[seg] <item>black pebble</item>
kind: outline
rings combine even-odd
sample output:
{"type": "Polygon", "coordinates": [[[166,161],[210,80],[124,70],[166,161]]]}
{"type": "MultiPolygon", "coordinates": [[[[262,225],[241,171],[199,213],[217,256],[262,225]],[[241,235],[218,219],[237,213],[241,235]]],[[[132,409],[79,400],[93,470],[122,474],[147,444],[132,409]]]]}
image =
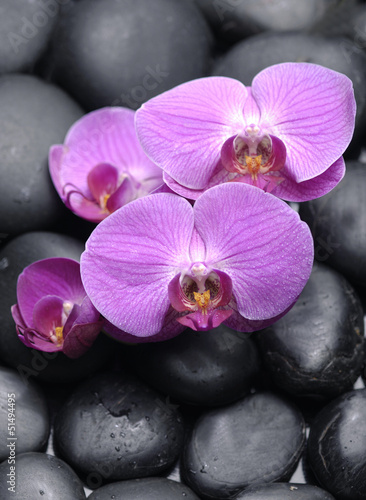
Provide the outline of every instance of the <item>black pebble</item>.
{"type": "Polygon", "coordinates": [[[205,19],[193,2],[183,2],[179,0],[154,0],[153,7],[150,0],[80,0],[69,8],[61,20],[55,34],[50,59],[52,78],[68,91],[88,110],[111,105],[118,105],[136,109],[148,99],[185,81],[204,76],[208,73],[211,47],[211,33],[205,19]]]}
{"type": "Polygon", "coordinates": [[[363,314],[361,301],[353,288],[343,276],[327,266],[319,264],[314,266],[311,276],[296,304],[284,317],[268,328],[256,334],[255,338],[262,354],[264,367],[276,385],[289,393],[300,396],[313,396],[334,397],[351,388],[361,373],[364,359],[363,314]]]}
{"type": "Polygon", "coordinates": [[[224,499],[231,498],[246,487],[260,483],[289,480],[296,467],[302,453],[305,442],[305,425],[301,413],[287,401],[274,394],[267,392],[249,396],[231,405],[210,411],[202,415],[195,425],[185,447],[181,471],[184,481],[203,499],[224,499]]]}
{"type": "Polygon", "coordinates": [[[59,3],[66,0],[36,2],[20,0],[2,0],[0,10],[0,73],[9,73],[20,72],[31,70],[46,49],[47,44],[58,17],[59,11],[59,3]]]}
{"type": "Polygon", "coordinates": [[[205,332],[196,332],[189,329],[173,339],[164,342],[146,345],[134,346],[127,351],[138,374],[157,389],[179,401],[188,404],[213,406],[227,404],[248,394],[254,382],[260,371],[260,361],[257,348],[252,339],[246,334],[236,332],[222,325],[216,329],[205,332]]]}
{"type": "Polygon", "coordinates": [[[315,257],[318,261],[323,262],[335,268],[348,278],[352,283],[366,286],[366,178],[365,174],[366,164],[354,161],[348,161],[346,167],[346,172],[345,176],[338,186],[322,198],[301,204],[300,209],[300,215],[303,220],[308,223],[313,235],[315,243],[315,257]]]}
{"type": "Polygon", "coordinates": [[[88,500],[109,500],[113,499],[134,500],[200,500],[188,486],[165,478],[151,477],[152,478],[136,479],[112,483],[104,486],[93,492],[88,498],[88,500]]]}
{"type": "Polygon", "coordinates": [[[346,393],[331,402],[318,414],[310,428],[307,450],[310,465],[316,477],[324,488],[333,494],[339,500],[364,500],[366,496],[366,418],[366,388],[346,393]]]}
{"type": "Polygon", "coordinates": [[[324,490],[318,487],[306,484],[286,483],[274,483],[272,484],[267,484],[249,488],[235,497],[235,500],[335,500],[331,494],[324,490]]]}
{"type": "Polygon", "coordinates": [[[0,462],[9,457],[8,438],[16,437],[16,453],[21,453],[35,451],[42,451],[45,447],[47,443],[50,429],[49,414],[46,398],[38,386],[33,382],[24,382],[17,372],[8,368],[0,367],[0,413],[3,417],[0,421],[0,462]]]}
{"type": "Polygon", "coordinates": [[[179,457],[183,443],[184,428],[182,420],[175,407],[165,402],[158,393],[129,375],[107,373],[96,377],[82,384],[70,397],[57,415],[54,429],[55,449],[69,464],[82,473],[88,487],[93,489],[105,482],[151,476],[160,474],[172,467],[179,457]]]}
{"type": "Polygon", "coordinates": [[[52,183],[48,168],[48,154],[50,146],[62,142],[69,128],[83,113],[79,106],[62,90],[33,76],[16,74],[0,76],[0,186],[0,232],[13,235],[31,231],[48,229],[67,212],[52,183]]]}
{"type": "Polygon", "coordinates": [[[299,33],[265,33],[251,37],[237,44],[223,56],[221,60],[216,63],[213,70],[213,74],[235,78],[241,81],[246,85],[250,85],[255,75],[268,66],[284,62],[307,62],[321,65],[344,74],[352,80],[357,104],[356,129],[356,137],[353,141],[358,143],[363,140],[366,121],[366,95],[364,90],[366,86],[366,55],[350,40],[344,37],[329,37],[299,33]]]}
{"type": "Polygon", "coordinates": [[[7,460],[0,465],[0,496],[1,500],[82,500],[86,499],[82,483],[73,470],[63,461],[55,457],[48,454],[30,452],[21,454],[16,457],[16,465],[9,464],[7,460]],[[14,492],[8,489],[13,485],[8,482],[12,471],[9,467],[15,467],[15,485],[14,492]]]}
{"type": "Polygon", "coordinates": [[[17,302],[16,293],[17,278],[24,268],[35,261],[51,257],[66,257],[78,260],[84,249],[84,243],[69,236],[48,232],[29,232],[14,238],[0,249],[0,359],[16,369],[25,382],[31,378],[53,382],[68,382],[82,379],[105,364],[111,354],[115,350],[116,342],[110,340],[104,334],[100,336],[90,350],[83,357],[73,360],[60,353],[46,353],[26,347],[18,338],[16,333],[15,324],[10,311],[11,306],[17,302]]]}
{"type": "Polygon", "coordinates": [[[299,31],[308,30],[320,22],[329,14],[330,8],[334,6],[334,0],[283,0],[279,1],[257,0],[239,0],[229,1],[195,0],[213,27],[218,36],[230,42],[235,42],[252,35],[267,31],[299,31]]]}

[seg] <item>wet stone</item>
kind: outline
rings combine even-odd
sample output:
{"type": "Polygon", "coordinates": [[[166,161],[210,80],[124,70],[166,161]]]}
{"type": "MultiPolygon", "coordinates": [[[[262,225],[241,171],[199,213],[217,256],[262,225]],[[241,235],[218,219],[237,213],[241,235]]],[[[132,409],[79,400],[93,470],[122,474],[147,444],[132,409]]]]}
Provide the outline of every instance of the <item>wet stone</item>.
{"type": "Polygon", "coordinates": [[[88,487],[94,489],[106,482],[158,475],[172,467],[179,457],[183,443],[184,428],[182,420],[175,406],[169,404],[158,393],[129,375],[120,373],[104,373],[85,382],[71,395],[56,417],[54,433],[56,453],[82,474],[88,487]]]}
{"type": "Polygon", "coordinates": [[[0,468],[0,499],[5,500],[82,500],[86,499],[82,483],[73,470],[63,461],[55,457],[48,454],[30,452],[17,455],[15,465],[9,464],[7,460],[1,463],[0,468]],[[15,486],[13,490],[9,490],[12,486],[10,474],[15,470],[15,486]],[[16,467],[13,470],[9,467],[16,467]]]}
{"type": "Polygon", "coordinates": [[[234,331],[222,325],[214,330],[203,332],[198,332],[188,329],[180,335],[168,341],[153,344],[134,346],[127,350],[127,356],[132,360],[132,364],[138,374],[157,389],[180,402],[193,405],[212,406],[227,404],[248,394],[260,371],[260,361],[257,348],[253,341],[248,335],[234,331]]]}
{"type": "Polygon", "coordinates": [[[150,0],[80,0],[71,6],[62,17],[53,39],[53,48],[49,54],[52,78],[70,93],[87,110],[113,105],[125,106],[136,109],[148,99],[185,81],[207,75],[210,56],[212,36],[205,18],[193,2],[183,2],[179,0],[155,0],[153,10],[150,0]]]}
{"type": "Polygon", "coordinates": [[[59,12],[59,4],[55,1],[40,1],[36,2],[20,0],[2,0],[0,8],[0,74],[28,71],[32,69],[45,50],[51,34],[57,20],[59,12]]]}
{"type": "Polygon", "coordinates": [[[117,500],[120,498],[124,500],[200,500],[187,485],[164,478],[151,477],[153,478],[136,479],[112,483],[95,490],[88,498],[88,500],[110,500],[115,498],[117,500]]]}
{"type": "Polygon", "coordinates": [[[366,410],[366,389],[359,389],[346,393],[329,403],[315,418],[310,428],[307,450],[309,463],[317,479],[324,488],[334,495],[337,500],[360,500],[366,498],[366,422],[365,418],[366,410]]]}
{"type": "Polygon", "coordinates": [[[303,220],[308,223],[313,235],[315,243],[315,256],[318,261],[324,262],[338,270],[352,282],[364,286],[366,285],[366,200],[365,193],[366,189],[365,164],[350,160],[346,165],[346,175],[334,190],[321,198],[300,205],[300,215],[303,220]]]}
{"type": "Polygon", "coordinates": [[[67,212],[52,183],[48,168],[48,153],[51,145],[63,142],[68,129],[83,113],[79,106],[62,90],[33,76],[16,74],[0,76],[0,79],[0,166],[0,233],[14,235],[29,231],[48,229],[67,212]]]}
{"type": "Polygon", "coordinates": [[[19,340],[16,333],[15,324],[10,311],[11,306],[17,302],[16,293],[17,278],[24,268],[35,261],[51,257],[66,257],[79,260],[84,248],[83,242],[69,236],[48,232],[29,232],[16,237],[0,249],[0,359],[15,368],[24,382],[32,379],[66,383],[75,380],[80,380],[104,365],[115,350],[116,343],[101,334],[90,350],[83,356],[74,360],[68,358],[62,353],[47,353],[28,348],[19,340]]]}
{"type": "Polygon", "coordinates": [[[0,462],[6,460],[9,456],[8,438],[16,437],[16,453],[21,453],[33,451],[43,451],[47,443],[50,429],[49,416],[47,402],[43,393],[37,385],[33,382],[25,383],[16,371],[5,367],[0,367],[0,414],[3,416],[0,420],[0,462]]]}
{"type": "Polygon", "coordinates": [[[355,290],[343,276],[325,265],[319,264],[314,266],[309,280],[294,307],[282,318],[271,326],[256,334],[255,339],[262,355],[264,367],[273,382],[280,388],[294,395],[301,396],[321,396],[325,398],[334,397],[351,388],[361,373],[364,361],[364,333],[362,304],[355,290]]]}
{"type": "Polygon", "coordinates": [[[297,465],[305,445],[305,424],[301,413],[288,401],[270,392],[264,392],[251,395],[233,404],[203,414],[196,423],[185,446],[181,471],[183,479],[199,496],[205,499],[223,499],[232,498],[246,487],[262,483],[289,480],[297,465]]]}
{"type": "Polygon", "coordinates": [[[318,487],[306,484],[284,483],[276,483],[272,484],[269,484],[252,487],[239,494],[234,500],[316,500],[335,500],[333,495],[318,487]]]}
{"type": "Polygon", "coordinates": [[[344,74],[352,80],[357,104],[356,127],[355,136],[352,142],[355,148],[362,142],[366,121],[366,95],[364,91],[366,84],[366,55],[350,40],[344,37],[327,37],[320,35],[312,35],[300,33],[285,33],[275,32],[273,33],[265,33],[251,37],[233,46],[214,66],[212,73],[217,76],[224,76],[236,78],[246,85],[250,85],[256,74],[265,68],[272,65],[285,62],[307,62],[321,65],[344,74]]]}

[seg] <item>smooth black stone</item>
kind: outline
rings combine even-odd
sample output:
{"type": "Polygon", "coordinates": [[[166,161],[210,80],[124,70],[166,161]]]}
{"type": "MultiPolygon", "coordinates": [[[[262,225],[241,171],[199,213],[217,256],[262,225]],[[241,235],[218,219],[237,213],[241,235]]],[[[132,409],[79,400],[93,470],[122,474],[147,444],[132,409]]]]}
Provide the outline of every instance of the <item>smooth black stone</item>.
{"type": "Polygon", "coordinates": [[[355,284],[366,286],[366,200],[365,193],[366,189],[365,164],[360,162],[350,161],[347,165],[345,176],[336,188],[321,198],[300,204],[300,216],[310,226],[315,242],[315,257],[318,261],[323,262],[335,268],[355,284]]]}
{"type": "Polygon", "coordinates": [[[36,62],[46,49],[47,44],[58,17],[59,11],[59,4],[68,0],[61,0],[36,1],[36,2],[20,0],[2,0],[0,8],[0,74],[5,73],[11,73],[31,70],[36,62]]]}
{"type": "Polygon", "coordinates": [[[218,0],[195,0],[218,35],[229,42],[234,42],[265,31],[301,31],[308,30],[325,18],[336,2],[332,0],[290,0],[270,2],[266,0],[236,0],[232,1],[218,0]]]}
{"type": "Polygon", "coordinates": [[[37,380],[42,380],[50,382],[68,382],[76,380],[80,380],[101,367],[107,362],[115,348],[115,342],[110,340],[104,335],[100,335],[96,342],[85,355],[77,359],[73,360],[60,353],[46,353],[26,347],[18,338],[15,328],[15,324],[10,311],[11,306],[17,302],[16,293],[17,278],[24,268],[35,261],[51,257],[66,257],[78,260],[84,249],[84,243],[69,236],[48,232],[29,232],[14,238],[0,249],[0,359],[16,369],[25,382],[31,377],[37,380]]]}
{"type": "Polygon", "coordinates": [[[137,500],[200,500],[189,487],[183,484],[163,478],[151,477],[153,478],[136,479],[112,483],[104,486],[93,492],[88,498],[88,500],[111,500],[109,499],[137,500]]]}
{"type": "Polygon", "coordinates": [[[310,465],[316,477],[325,489],[331,493],[339,500],[364,500],[366,496],[366,421],[365,417],[366,411],[366,388],[346,393],[329,403],[318,415],[310,428],[307,450],[310,465]]]}
{"type": "Polygon", "coordinates": [[[92,379],[83,383],[69,398],[56,417],[54,433],[56,451],[72,466],[82,474],[88,487],[93,489],[106,482],[159,475],[174,465],[182,449],[184,428],[182,419],[175,407],[167,402],[156,392],[130,375],[121,373],[107,373],[96,376],[92,379]]]}
{"type": "Polygon", "coordinates": [[[181,471],[184,481],[203,499],[223,499],[232,498],[246,487],[261,483],[289,480],[295,469],[302,453],[305,442],[305,425],[301,413],[288,401],[272,393],[266,392],[249,396],[231,405],[210,411],[201,416],[194,427],[185,447],[181,471]]]}
{"type": "Polygon", "coordinates": [[[249,488],[235,497],[235,500],[312,500],[335,500],[333,496],[328,492],[318,487],[306,484],[288,483],[275,483],[271,484],[267,484],[249,488]]]}
{"type": "Polygon", "coordinates": [[[366,13],[365,6],[360,4],[359,0],[347,0],[344,2],[339,2],[336,8],[331,10],[330,15],[325,16],[316,26],[314,30],[327,36],[344,36],[349,38],[355,45],[355,49],[363,50],[366,46],[365,42],[366,38],[365,26],[366,18],[366,13]]]}
{"type": "Polygon", "coordinates": [[[0,76],[0,121],[2,125],[0,129],[0,232],[13,235],[31,231],[48,229],[67,212],[54,187],[49,174],[48,165],[48,153],[51,145],[62,143],[68,129],[83,113],[79,106],[62,90],[33,76],[16,74],[0,76]]]}
{"type": "Polygon", "coordinates": [[[50,429],[49,414],[46,398],[41,390],[34,382],[25,384],[18,373],[11,369],[0,367],[0,412],[3,417],[0,421],[0,460],[1,462],[9,457],[8,438],[16,437],[16,452],[21,453],[35,451],[42,451],[45,447],[47,443],[50,429]],[[4,418],[9,413],[9,409],[13,410],[14,417],[4,418]],[[15,429],[11,426],[15,425],[15,429]]]}
{"type": "Polygon", "coordinates": [[[364,91],[366,84],[366,55],[349,39],[342,37],[327,37],[320,35],[313,35],[298,33],[275,33],[265,33],[251,37],[237,44],[222,57],[215,65],[211,74],[235,78],[250,86],[253,79],[260,71],[269,66],[284,62],[307,62],[321,65],[344,74],[352,80],[357,104],[356,127],[356,138],[352,140],[358,142],[364,131],[366,120],[366,95],[364,91]]]}
{"type": "Polygon", "coordinates": [[[168,341],[147,345],[133,346],[127,352],[138,374],[157,389],[179,401],[188,404],[213,406],[227,404],[248,394],[256,378],[259,374],[260,362],[258,351],[254,341],[245,334],[236,332],[222,325],[216,329],[205,332],[196,332],[188,329],[180,335],[168,341]]]}
{"type": "Polygon", "coordinates": [[[209,69],[212,36],[205,18],[193,2],[183,2],[179,0],[155,0],[152,9],[150,0],[80,0],[71,7],[61,19],[53,39],[53,49],[49,56],[53,67],[51,71],[52,77],[88,110],[111,105],[120,105],[136,109],[148,99],[185,81],[205,76],[209,69]]]}
{"type": "Polygon", "coordinates": [[[82,483],[73,470],[63,461],[55,457],[48,454],[30,452],[17,455],[15,465],[9,464],[7,460],[1,463],[0,468],[0,500],[82,500],[86,499],[82,483]],[[15,467],[15,493],[7,488],[13,486],[8,483],[10,476],[7,475],[11,472],[10,467],[15,467]]]}
{"type": "Polygon", "coordinates": [[[263,363],[271,378],[278,387],[294,395],[303,396],[317,395],[327,397],[334,397],[351,388],[361,373],[364,359],[364,332],[362,304],[354,289],[342,275],[327,266],[319,264],[314,266],[309,280],[294,307],[282,318],[270,327],[256,334],[256,339],[263,358],[263,363]]]}

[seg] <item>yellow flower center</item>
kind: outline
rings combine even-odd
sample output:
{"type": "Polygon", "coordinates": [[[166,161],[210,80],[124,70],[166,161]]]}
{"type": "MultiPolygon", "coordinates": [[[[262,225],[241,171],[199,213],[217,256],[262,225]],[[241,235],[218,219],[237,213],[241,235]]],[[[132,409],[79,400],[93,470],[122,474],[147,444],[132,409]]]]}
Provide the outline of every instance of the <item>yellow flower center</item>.
{"type": "Polygon", "coordinates": [[[257,177],[260,170],[262,158],[262,155],[259,155],[254,157],[246,156],[245,157],[246,165],[247,169],[253,180],[257,180],[257,177]]]}
{"type": "Polygon", "coordinates": [[[111,194],[105,194],[105,195],[100,197],[100,206],[103,211],[109,213],[109,210],[107,208],[107,204],[109,197],[110,199],[111,194]]]}
{"type": "Polygon", "coordinates": [[[200,309],[201,309],[203,313],[207,312],[208,307],[210,302],[210,290],[207,290],[202,293],[196,292],[194,292],[194,298],[199,308],[200,309]]]}
{"type": "Polygon", "coordinates": [[[55,327],[55,331],[56,343],[58,346],[62,345],[64,339],[63,338],[63,326],[59,327],[55,327]]]}

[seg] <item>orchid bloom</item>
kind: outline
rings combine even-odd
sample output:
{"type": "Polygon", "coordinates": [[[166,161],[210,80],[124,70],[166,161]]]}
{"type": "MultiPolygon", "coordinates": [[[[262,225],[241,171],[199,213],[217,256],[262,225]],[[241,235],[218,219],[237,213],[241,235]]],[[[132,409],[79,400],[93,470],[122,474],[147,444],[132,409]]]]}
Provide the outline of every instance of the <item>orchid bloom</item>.
{"type": "Polygon", "coordinates": [[[80,264],[73,260],[65,258],[50,258],[35,262],[25,268],[19,276],[17,286],[17,304],[12,306],[11,311],[20,340],[28,347],[47,352],[61,351],[70,358],[77,358],[86,352],[91,346],[102,328],[103,322],[100,315],[87,296],[81,281],[80,272],[80,264]]]}
{"type": "Polygon", "coordinates": [[[313,260],[313,242],[308,226],[300,220],[298,214],[283,201],[250,185],[239,183],[226,183],[206,191],[192,206],[186,199],[170,193],[159,193],[137,200],[115,212],[96,227],[86,243],[86,249],[81,258],[81,275],[86,292],[97,309],[116,328],[112,335],[118,339],[118,328],[121,332],[120,340],[126,340],[124,333],[135,337],[157,340],[168,338],[165,329],[169,328],[169,337],[174,336],[188,326],[195,330],[206,330],[214,328],[223,323],[236,330],[250,332],[267,326],[283,315],[293,305],[309,278],[313,260]]]}
{"type": "Polygon", "coordinates": [[[49,165],[51,177],[58,194],[69,209],[82,218],[98,223],[118,208],[135,199],[146,195],[163,184],[161,170],[148,159],[142,149],[136,136],[134,125],[135,112],[126,108],[112,107],[101,109],[88,113],[76,122],[70,129],[66,137],[64,145],[55,145],[51,147],[49,157],[49,165]]]}
{"type": "Polygon", "coordinates": [[[136,112],[136,131],[145,152],[164,172],[164,181],[175,192],[194,201],[208,188],[224,182],[233,181],[251,184],[287,201],[304,201],[320,197],[328,192],[342,179],[345,169],[342,155],[349,144],[353,135],[356,107],[351,81],[345,75],[315,64],[305,63],[283,63],[266,68],[255,77],[251,87],[245,87],[240,81],[225,77],[207,77],[182,84],[148,101],[136,112]]]}

